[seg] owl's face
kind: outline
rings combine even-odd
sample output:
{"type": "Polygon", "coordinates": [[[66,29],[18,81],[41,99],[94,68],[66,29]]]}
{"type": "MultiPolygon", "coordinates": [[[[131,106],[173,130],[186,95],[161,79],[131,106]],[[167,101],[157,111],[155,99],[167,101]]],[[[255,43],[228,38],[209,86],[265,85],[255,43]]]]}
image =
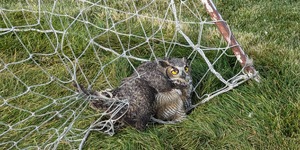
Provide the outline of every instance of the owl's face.
{"type": "Polygon", "coordinates": [[[191,79],[190,74],[191,69],[190,68],[186,59],[184,58],[167,58],[159,61],[160,66],[164,68],[163,71],[164,74],[171,80],[173,84],[185,87],[189,85],[191,79]]]}

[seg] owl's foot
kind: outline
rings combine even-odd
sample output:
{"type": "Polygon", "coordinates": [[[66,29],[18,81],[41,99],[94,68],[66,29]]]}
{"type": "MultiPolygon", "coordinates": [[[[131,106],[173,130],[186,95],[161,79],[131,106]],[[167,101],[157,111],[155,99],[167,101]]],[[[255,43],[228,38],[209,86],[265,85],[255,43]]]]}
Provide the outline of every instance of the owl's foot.
{"type": "Polygon", "coordinates": [[[99,96],[103,97],[103,96],[107,98],[113,98],[112,89],[106,89],[102,91],[97,92],[99,91],[97,91],[96,90],[95,95],[101,97],[99,96]]]}
{"type": "Polygon", "coordinates": [[[95,90],[94,95],[90,95],[91,99],[90,100],[90,107],[93,109],[98,111],[99,110],[104,110],[111,107],[113,103],[114,103],[118,100],[119,100],[118,98],[113,95],[112,90],[113,89],[108,89],[100,91],[96,91],[95,90]]]}
{"type": "Polygon", "coordinates": [[[180,122],[184,119],[180,120],[168,121],[165,121],[160,119],[154,118],[152,115],[151,118],[150,118],[153,123],[166,124],[175,124],[180,122]]]}

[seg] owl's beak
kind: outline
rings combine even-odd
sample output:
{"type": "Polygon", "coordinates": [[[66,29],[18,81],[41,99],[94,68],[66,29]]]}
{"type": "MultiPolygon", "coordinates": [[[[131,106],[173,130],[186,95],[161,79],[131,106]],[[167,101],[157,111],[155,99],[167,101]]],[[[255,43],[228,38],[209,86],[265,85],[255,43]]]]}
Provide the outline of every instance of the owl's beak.
{"type": "Polygon", "coordinates": [[[181,86],[185,86],[183,87],[188,86],[189,82],[182,78],[177,78],[172,80],[174,84],[181,86]]]}

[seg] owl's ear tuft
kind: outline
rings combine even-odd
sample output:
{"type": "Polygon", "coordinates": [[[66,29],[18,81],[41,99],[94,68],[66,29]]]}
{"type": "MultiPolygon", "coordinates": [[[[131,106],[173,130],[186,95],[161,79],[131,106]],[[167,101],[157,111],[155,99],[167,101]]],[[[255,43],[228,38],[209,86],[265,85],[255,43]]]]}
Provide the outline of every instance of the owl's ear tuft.
{"type": "Polygon", "coordinates": [[[169,62],[164,60],[159,60],[159,65],[165,68],[166,67],[170,66],[169,62]]]}
{"type": "Polygon", "coordinates": [[[192,60],[193,59],[189,58],[188,59],[184,57],[181,59],[189,65],[190,65],[190,64],[192,60]]]}

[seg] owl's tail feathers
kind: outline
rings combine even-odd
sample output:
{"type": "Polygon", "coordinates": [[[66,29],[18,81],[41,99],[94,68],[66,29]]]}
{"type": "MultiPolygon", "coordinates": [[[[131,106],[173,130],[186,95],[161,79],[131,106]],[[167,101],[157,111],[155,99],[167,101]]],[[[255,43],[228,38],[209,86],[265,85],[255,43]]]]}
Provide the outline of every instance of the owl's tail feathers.
{"type": "Polygon", "coordinates": [[[112,91],[111,89],[107,89],[103,91],[97,92],[99,91],[93,91],[85,88],[80,84],[74,82],[73,85],[76,89],[76,91],[80,93],[85,95],[88,99],[90,102],[90,107],[94,109],[94,110],[105,109],[111,107],[111,106],[117,99],[113,96],[112,91]]]}

